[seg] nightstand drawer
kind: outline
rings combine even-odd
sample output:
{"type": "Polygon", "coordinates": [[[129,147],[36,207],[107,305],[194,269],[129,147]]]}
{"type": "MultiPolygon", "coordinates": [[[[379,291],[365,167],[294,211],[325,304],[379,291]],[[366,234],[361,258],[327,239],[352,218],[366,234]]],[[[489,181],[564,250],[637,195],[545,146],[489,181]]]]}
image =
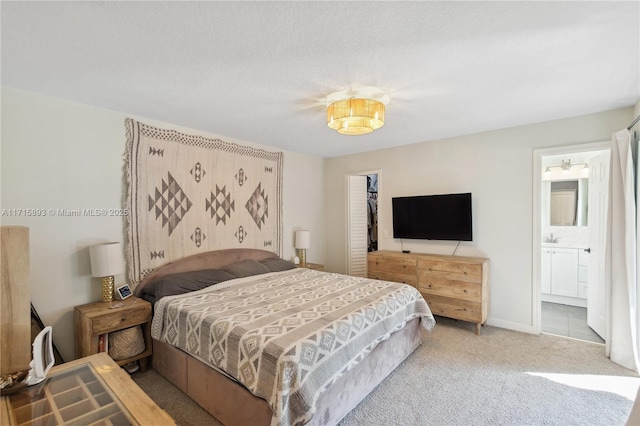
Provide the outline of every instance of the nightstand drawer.
{"type": "Polygon", "coordinates": [[[301,264],[295,265],[300,268],[305,268],[320,271],[324,271],[325,267],[323,264],[311,263],[307,262],[304,266],[300,265],[301,264]]]}
{"type": "Polygon", "coordinates": [[[115,310],[115,311],[111,313],[105,314],[93,319],[92,324],[92,334],[97,335],[110,332],[116,329],[121,329],[144,323],[151,320],[150,309],[138,309],[115,310]]]}

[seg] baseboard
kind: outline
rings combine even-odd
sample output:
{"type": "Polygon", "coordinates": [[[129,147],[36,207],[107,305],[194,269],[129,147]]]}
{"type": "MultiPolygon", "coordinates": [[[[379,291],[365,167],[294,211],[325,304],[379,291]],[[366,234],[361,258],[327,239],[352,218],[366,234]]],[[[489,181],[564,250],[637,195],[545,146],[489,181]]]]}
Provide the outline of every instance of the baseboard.
{"type": "Polygon", "coordinates": [[[488,318],[486,322],[487,325],[493,326],[506,329],[527,333],[532,334],[539,334],[532,325],[528,324],[524,324],[492,318],[488,318]]]}

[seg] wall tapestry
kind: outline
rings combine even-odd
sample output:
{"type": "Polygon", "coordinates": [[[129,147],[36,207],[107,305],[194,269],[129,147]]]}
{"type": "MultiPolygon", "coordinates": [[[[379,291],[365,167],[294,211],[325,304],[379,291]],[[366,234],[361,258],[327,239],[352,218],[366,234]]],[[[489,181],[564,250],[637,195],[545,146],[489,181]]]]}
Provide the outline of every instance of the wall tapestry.
{"type": "Polygon", "coordinates": [[[128,239],[127,256],[129,280],[135,286],[153,269],[169,261],[206,251],[231,248],[261,248],[281,255],[282,215],[282,170],[283,154],[213,139],[153,127],[131,119],[126,119],[127,145],[125,164],[128,181],[127,207],[128,211],[128,239]]]}

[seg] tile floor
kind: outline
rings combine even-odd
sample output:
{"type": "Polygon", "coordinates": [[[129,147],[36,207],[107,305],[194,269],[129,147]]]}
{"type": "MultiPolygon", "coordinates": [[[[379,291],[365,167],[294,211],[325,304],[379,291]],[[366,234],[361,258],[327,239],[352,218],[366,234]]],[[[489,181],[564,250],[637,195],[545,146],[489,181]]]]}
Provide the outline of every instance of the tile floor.
{"type": "Polygon", "coordinates": [[[551,334],[564,336],[604,344],[604,340],[591,329],[587,324],[587,310],[584,308],[566,305],[547,302],[542,302],[542,332],[551,334]]]}

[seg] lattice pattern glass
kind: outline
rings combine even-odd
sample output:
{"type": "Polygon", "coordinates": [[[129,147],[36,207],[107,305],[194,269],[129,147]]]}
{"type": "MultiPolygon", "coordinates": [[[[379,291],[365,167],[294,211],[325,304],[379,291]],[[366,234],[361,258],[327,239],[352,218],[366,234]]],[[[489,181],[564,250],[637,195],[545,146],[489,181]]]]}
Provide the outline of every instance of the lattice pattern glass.
{"type": "Polygon", "coordinates": [[[97,374],[91,365],[86,364],[65,371],[48,378],[42,383],[10,396],[10,405],[18,425],[134,425],[138,424],[97,374]]]}

